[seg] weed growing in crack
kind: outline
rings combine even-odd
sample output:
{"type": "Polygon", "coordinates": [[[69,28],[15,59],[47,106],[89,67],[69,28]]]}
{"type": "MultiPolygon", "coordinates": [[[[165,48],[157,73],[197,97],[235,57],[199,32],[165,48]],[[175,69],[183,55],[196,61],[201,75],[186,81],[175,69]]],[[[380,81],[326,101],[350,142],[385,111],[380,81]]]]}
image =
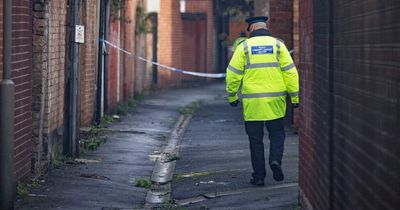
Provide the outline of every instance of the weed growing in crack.
{"type": "Polygon", "coordinates": [[[182,107],[178,110],[180,114],[185,115],[193,115],[194,113],[203,103],[201,100],[197,100],[186,106],[182,107]]]}
{"type": "Polygon", "coordinates": [[[293,208],[293,210],[302,210],[302,208],[300,204],[296,204],[293,208]]]}
{"type": "Polygon", "coordinates": [[[18,183],[17,188],[17,196],[23,199],[24,198],[26,198],[29,194],[29,188],[27,184],[23,183],[18,183]]]}
{"type": "Polygon", "coordinates": [[[185,210],[181,208],[172,200],[173,201],[171,201],[167,203],[162,204],[156,209],[161,210],[185,210]]]}
{"type": "Polygon", "coordinates": [[[146,178],[142,178],[144,177],[140,178],[139,178],[135,180],[135,186],[138,187],[142,188],[151,189],[152,185],[153,185],[150,179],[146,178]]]}
{"type": "Polygon", "coordinates": [[[81,139],[79,142],[80,146],[82,151],[93,151],[98,149],[102,144],[106,143],[106,138],[104,137],[99,138],[95,137],[93,137],[89,139],[81,139]]]}
{"type": "Polygon", "coordinates": [[[183,180],[187,178],[190,178],[194,180],[198,180],[203,177],[213,176],[214,175],[218,173],[216,172],[212,171],[214,172],[200,172],[196,173],[182,174],[178,174],[174,176],[174,181],[179,181],[183,180]]]}
{"type": "Polygon", "coordinates": [[[178,155],[173,153],[174,154],[169,154],[167,155],[168,159],[168,162],[177,161],[175,160],[179,160],[182,158],[178,155]]]}

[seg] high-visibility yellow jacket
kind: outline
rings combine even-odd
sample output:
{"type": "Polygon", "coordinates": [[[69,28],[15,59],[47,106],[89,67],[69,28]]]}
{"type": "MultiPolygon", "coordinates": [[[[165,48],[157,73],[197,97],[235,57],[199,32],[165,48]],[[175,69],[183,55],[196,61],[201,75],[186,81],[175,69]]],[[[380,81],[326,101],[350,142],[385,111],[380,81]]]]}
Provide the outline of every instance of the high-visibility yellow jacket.
{"type": "Polygon", "coordinates": [[[232,46],[232,50],[233,52],[237,49],[238,45],[247,39],[246,37],[241,37],[237,38],[234,42],[232,46]]]}
{"type": "Polygon", "coordinates": [[[255,36],[241,43],[237,48],[227,68],[226,87],[229,103],[238,100],[238,91],[242,82],[242,89],[243,113],[245,121],[261,121],[272,120],[284,117],[286,110],[286,99],[287,93],[291,98],[291,103],[299,103],[299,80],[298,73],[290,54],[283,42],[271,36],[255,36]]]}

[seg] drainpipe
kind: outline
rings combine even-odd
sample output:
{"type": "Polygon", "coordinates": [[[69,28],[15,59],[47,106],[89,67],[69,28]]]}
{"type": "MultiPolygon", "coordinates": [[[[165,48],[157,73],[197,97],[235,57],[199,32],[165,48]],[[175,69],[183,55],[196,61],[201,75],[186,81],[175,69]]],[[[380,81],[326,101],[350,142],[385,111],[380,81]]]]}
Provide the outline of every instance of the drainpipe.
{"type": "MultiPolygon", "coordinates": [[[[155,62],[158,62],[158,46],[157,48],[158,40],[158,14],[156,13],[151,17],[152,25],[152,35],[153,39],[152,48],[152,55],[153,59],[151,59],[155,62]]],[[[157,85],[158,83],[158,66],[156,65],[152,65],[152,81],[154,85],[157,85]]]]}
{"type": "Polygon", "coordinates": [[[3,44],[3,79],[0,83],[0,157],[0,209],[3,210],[13,209],[16,191],[14,149],[14,122],[15,90],[13,81],[11,79],[11,44],[12,24],[11,20],[12,4],[12,0],[3,0],[3,44]]]}
{"type": "Polygon", "coordinates": [[[105,32],[104,28],[105,24],[106,3],[105,0],[101,0],[100,3],[100,10],[99,31],[99,38],[100,40],[98,48],[98,64],[97,85],[97,92],[96,113],[96,123],[100,123],[103,113],[103,91],[104,65],[104,46],[105,46],[103,41],[105,38],[105,32]]]}
{"type": "Polygon", "coordinates": [[[335,89],[335,85],[334,80],[335,76],[334,50],[334,32],[335,34],[334,25],[334,0],[328,0],[328,19],[329,17],[328,24],[329,24],[328,28],[329,32],[328,39],[329,43],[328,47],[329,53],[329,82],[328,80],[329,88],[329,105],[330,103],[329,110],[329,134],[328,132],[329,138],[329,197],[329,210],[333,210],[337,208],[335,208],[335,178],[336,174],[335,169],[335,156],[336,150],[334,141],[335,137],[334,133],[335,127],[334,119],[335,115],[335,94],[334,96],[335,89]]]}
{"type": "MultiPolygon", "coordinates": [[[[108,112],[108,79],[109,81],[108,75],[109,59],[108,55],[109,55],[108,47],[106,47],[104,54],[103,61],[104,59],[104,70],[103,68],[104,81],[103,85],[104,89],[104,112],[108,112]]],[[[104,21],[105,19],[104,28],[104,36],[105,40],[109,40],[109,36],[110,30],[109,26],[110,24],[110,11],[109,0],[105,0],[105,12],[104,21]]]]}

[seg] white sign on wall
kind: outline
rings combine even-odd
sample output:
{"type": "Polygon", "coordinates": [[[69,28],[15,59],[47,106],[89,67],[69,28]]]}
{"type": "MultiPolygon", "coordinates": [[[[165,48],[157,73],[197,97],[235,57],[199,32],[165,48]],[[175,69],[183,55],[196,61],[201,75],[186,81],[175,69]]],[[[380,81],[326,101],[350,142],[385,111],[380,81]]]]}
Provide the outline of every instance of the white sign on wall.
{"type": "Polygon", "coordinates": [[[160,9],[160,0],[148,0],[147,3],[147,12],[152,13],[152,12],[159,13],[160,9]]]}
{"type": "Polygon", "coordinates": [[[185,13],[186,11],[186,0],[180,0],[180,13],[185,13]]]}
{"type": "Polygon", "coordinates": [[[75,28],[75,42],[78,43],[84,43],[85,31],[85,29],[83,25],[76,25],[75,28]]]}

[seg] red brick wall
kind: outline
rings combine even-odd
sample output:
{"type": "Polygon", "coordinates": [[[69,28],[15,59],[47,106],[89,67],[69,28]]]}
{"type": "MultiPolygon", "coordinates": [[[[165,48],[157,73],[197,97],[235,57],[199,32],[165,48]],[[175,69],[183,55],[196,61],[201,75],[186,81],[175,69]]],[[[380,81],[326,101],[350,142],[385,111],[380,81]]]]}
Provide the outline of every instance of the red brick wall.
{"type": "MultiPolygon", "coordinates": [[[[135,91],[136,73],[136,60],[134,56],[126,54],[110,46],[109,54],[108,83],[108,99],[109,109],[112,110],[119,103],[125,101],[130,97],[134,96],[135,91]]],[[[135,54],[136,28],[135,22],[136,10],[139,1],[130,0],[125,2],[125,9],[118,11],[120,16],[127,18],[124,20],[120,20],[111,18],[110,23],[110,42],[126,50],[135,54]]]]}
{"type": "Polygon", "coordinates": [[[294,48],[293,58],[297,66],[299,66],[300,58],[300,47],[299,49],[300,43],[300,17],[299,8],[300,6],[299,1],[301,0],[293,0],[293,50],[294,48]]]}
{"type": "MultiPolygon", "coordinates": [[[[121,97],[120,91],[121,83],[119,75],[119,73],[121,70],[121,56],[122,58],[121,52],[116,49],[110,46],[109,51],[109,58],[108,79],[108,105],[110,109],[111,109],[116,106],[119,101],[121,97]]],[[[110,26],[110,33],[109,37],[110,41],[111,42],[117,45],[121,45],[120,36],[120,22],[118,21],[112,21],[111,19],[110,26]]]]}
{"type": "Polygon", "coordinates": [[[314,157],[316,157],[315,148],[316,141],[315,136],[315,114],[312,108],[315,104],[313,97],[313,0],[306,0],[308,1],[297,2],[299,9],[298,23],[299,31],[298,51],[295,51],[295,56],[298,56],[299,61],[300,89],[300,110],[299,123],[300,127],[299,132],[299,138],[301,143],[299,145],[299,183],[303,202],[303,206],[310,202],[308,200],[315,202],[316,200],[315,196],[317,192],[316,185],[317,175],[315,170],[316,166],[316,162],[314,157]]]}
{"type": "Polygon", "coordinates": [[[82,19],[81,23],[85,26],[85,43],[81,45],[80,66],[80,126],[83,127],[89,126],[92,121],[94,116],[96,103],[97,69],[98,42],[98,38],[99,24],[98,25],[99,18],[98,13],[99,5],[98,7],[99,1],[97,0],[86,0],[88,1],[83,1],[81,5],[82,19]]]}
{"type": "Polygon", "coordinates": [[[206,67],[206,71],[209,72],[215,72],[214,65],[214,59],[215,57],[213,51],[214,28],[213,13],[213,4],[212,0],[186,0],[186,11],[192,13],[202,13],[202,12],[206,13],[207,17],[206,30],[207,35],[206,56],[206,63],[207,61],[206,67]]]}
{"type": "Polygon", "coordinates": [[[65,87],[66,47],[67,29],[66,25],[67,17],[67,0],[55,0],[43,4],[39,2],[35,2],[33,10],[33,40],[33,59],[34,57],[33,69],[33,130],[34,147],[32,151],[32,174],[37,177],[47,168],[52,155],[56,152],[61,153],[62,137],[59,132],[62,128],[64,123],[64,105],[65,87]]]}
{"type": "MultiPolygon", "coordinates": [[[[159,63],[163,64],[177,68],[182,68],[182,55],[181,51],[182,47],[182,36],[183,38],[182,29],[182,21],[179,9],[180,5],[179,1],[175,0],[161,0],[160,3],[160,11],[158,17],[158,59],[159,63]]],[[[159,84],[161,87],[168,86],[176,86],[180,80],[181,75],[167,70],[160,67],[158,68],[159,84]]]]}
{"type": "MultiPolygon", "coordinates": [[[[182,68],[186,70],[198,72],[207,72],[207,57],[206,53],[207,45],[207,33],[204,32],[207,31],[207,24],[206,20],[186,21],[186,19],[183,23],[184,29],[183,34],[182,63],[182,68]]],[[[201,78],[187,75],[182,75],[182,81],[189,81],[198,80],[201,78]]]]}
{"type": "Polygon", "coordinates": [[[231,21],[229,27],[229,38],[228,38],[232,45],[237,38],[238,38],[240,33],[243,32],[245,32],[248,36],[247,28],[247,24],[244,22],[239,22],[231,21]]]}
{"type": "Polygon", "coordinates": [[[288,49],[292,49],[293,45],[292,43],[293,17],[293,0],[270,0],[269,7],[269,16],[268,27],[273,35],[274,36],[283,40],[288,49]]]}
{"type": "Polygon", "coordinates": [[[302,95],[302,114],[305,121],[301,123],[300,144],[300,186],[303,198],[307,198],[313,209],[397,209],[400,204],[398,197],[400,192],[398,174],[400,170],[399,139],[400,134],[398,128],[400,118],[399,105],[399,80],[400,76],[397,51],[400,40],[398,23],[400,2],[394,0],[390,1],[330,1],[326,0],[314,2],[312,11],[311,1],[303,2],[300,6],[300,22],[301,30],[305,27],[307,31],[301,31],[300,50],[306,57],[300,56],[301,63],[308,63],[307,55],[313,54],[313,68],[304,68],[312,74],[302,79],[302,86],[306,86],[302,95]],[[313,15],[313,31],[308,30],[313,15]],[[307,50],[307,46],[313,46],[313,53],[307,50]]]}
{"type": "Polygon", "coordinates": [[[399,129],[400,121],[400,52],[400,28],[399,24],[400,12],[400,2],[396,0],[379,1],[381,0],[357,1],[334,0],[334,44],[333,48],[334,70],[333,76],[334,82],[334,161],[334,206],[338,209],[398,209],[400,205],[400,180],[398,176],[400,172],[400,133],[399,129]]]}
{"type": "MultiPolygon", "coordinates": [[[[32,112],[31,110],[32,100],[32,40],[31,3],[28,1],[12,1],[12,22],[13,20],[12,28],[12,79],[15,84],[15,147],[16,169],[16,175],[18,180],[25,179],[29,176],[30,170],[30,164],[32,144],[32,112]]],[[[3,2],[1,1],[0,11],[1,21],[0,28],[1,50],[0,55],[2,55],[2,43],[3,35],[2,31],[3,9],[3,2]]],[[[2,62],[2,56],[0,56],[0,69],[3,69],[2,62]]],[[[0,70],[0,80],[2,77],[2,70],[0,70]]]]}
{"type": "MultiPolygon", "coordinates": [[[[136,35],[135,31],[136,27],[136,9],[138,5],[139,0],[128,0],[126,3],[125,17],[129,18],[130,22],[123,22],[121,26],[123,27],[123,37],[124,48],[131,52],[136,52],[136,35]]],[[[125,101],[129,99],[128,98],[133,96],[135,92],[135,83],[137,83],[136,77],[136,73],[137,69],[135,63],[136,65],[136,59],[132,58],[133,57],[124,53],[123,58],[123,67],[124,71],[123,84],[123,98],[125,101]]],[[[137,75],[140,76],[142,75],[137,75]]]]}
{"type": "MultiPolygon", "coordinates": [[[[180,9],[180,2],[175,0],[162,0],[160,4],[159,22],[158,29],[159,34],[158,39],[158,58],[160,63],[177,68],[186,68],[187,70],[207,72],[214,72],[213,66],[215,61],[214,59],[213,42],[214,37],[213,30],[213,15],[212,0],[186,0],[186,13],[205,13],[206,17],[206,24],[205,29],[200,32],[206,33],[205,60],[205,70],[196,70],[198,69],[195,62],[188,62],[190,56],[194,56],[195,52],[184,48],[186,42],[186,46],[194,40],[189,39],[185,40],[185,30],[191,30],[186,28],[197,24],[197,27],[201,27],[201,20],[198,24],[193,20],[182,20],[180,9]],[[184,22],[188,21],[188,22],[185,29],[183,21],[184,22]]],[[[159,68],[159,84],[161,87],[166,86],[178,86],[181,82],[182,78],[187,79],[187,76],[183,76],[177,73],[171,72],[162,68],[159,68]]],[[[193,79],[200,79],[198,78],[190,77],[193,79]]]]}

